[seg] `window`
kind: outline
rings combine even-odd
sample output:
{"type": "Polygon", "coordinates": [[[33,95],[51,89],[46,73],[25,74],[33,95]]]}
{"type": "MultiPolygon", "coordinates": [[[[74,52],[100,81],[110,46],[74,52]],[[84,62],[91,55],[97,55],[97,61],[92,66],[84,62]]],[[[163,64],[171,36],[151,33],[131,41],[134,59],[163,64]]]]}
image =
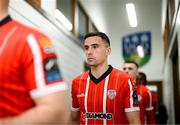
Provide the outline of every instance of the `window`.
{"type": "Polygon", "coordinates": [[[90,21],[88,31],[91,32],[97,32],[98,31],[94,24],[90,21]]]}
{"type": "Polygon", "coordinates": [[[41,8],[41,0],[26,0],[27,2],[36,7],[41,8]]]}
{"type": "Polygon", "coordinates": [[[78,34],[78,38],[82,43],[82,40],[84,36],[88,31],[88,17],[85,12],[79,4],[78,9],[78,31],[77,36],[78,34]]]}
{"type": "Polygon", "coordinates": [[[57,9],[59,9],[68,20],[72,23],[72,4],[73,6],[72,2],[74,1],[70,0],[57,0],[57,9]]]}

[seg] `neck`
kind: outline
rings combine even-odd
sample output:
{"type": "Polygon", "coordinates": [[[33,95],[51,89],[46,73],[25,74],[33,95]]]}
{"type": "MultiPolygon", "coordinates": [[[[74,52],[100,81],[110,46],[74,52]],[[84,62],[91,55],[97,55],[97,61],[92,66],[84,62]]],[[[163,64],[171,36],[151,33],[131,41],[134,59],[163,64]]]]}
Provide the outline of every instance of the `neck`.
{"type": "Polygon", "coordinates": [[[8,9],[2,8],[0,5],[0,21],[4,19],[4,18],[8,16],[8,9]]]}
{"type": "Polygon", "coordinates": [[[137,85],[137,83],[136,79],[133,79],[133,84],[136,85],[137,85]]]}
{"type": "Polygon", "coordinates": [[[107,63],[104,64],[96,66],[91,66],[91,71],[92,75],[96,78],[98,78],[104,73],[108,70],[109,67],[107,63]]]}

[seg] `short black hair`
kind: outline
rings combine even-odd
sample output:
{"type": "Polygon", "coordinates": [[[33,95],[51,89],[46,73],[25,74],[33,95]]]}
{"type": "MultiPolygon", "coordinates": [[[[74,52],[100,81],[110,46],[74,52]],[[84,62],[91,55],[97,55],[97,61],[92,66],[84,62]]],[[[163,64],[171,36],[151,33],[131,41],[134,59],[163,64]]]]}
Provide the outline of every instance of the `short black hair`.
{"type": "Polygon", "coordinates": [[[84,42],[86,38],[94,36],[98,36],[102,38],[102,39],[106,41],[106,42],[110,47],[110,39],[109,38],[105,33],[101,32],[91,32],[87,34],[84,36],[84,42]]]}
{"type": "Polygon", "coordinates": [[[147,78],[145,73],[141,72],[138,73],[140,79],[143,79],[145,83],[142,84],[146,85],[147,81],[147,78]]]}
{"type": "Polygon", "coordinates": [[[131,63],[135,64],[138,69],[139,67],[139,66],[137,62],[128,60],[123,63],[131,63]]]}

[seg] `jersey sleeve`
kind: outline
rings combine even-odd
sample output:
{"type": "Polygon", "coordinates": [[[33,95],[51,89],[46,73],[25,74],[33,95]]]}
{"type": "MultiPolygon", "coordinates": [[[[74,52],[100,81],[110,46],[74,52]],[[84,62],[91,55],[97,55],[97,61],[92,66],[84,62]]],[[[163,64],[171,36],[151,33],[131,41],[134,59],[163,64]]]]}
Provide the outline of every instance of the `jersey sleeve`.
{"type": "Polygon", "coordinates": [[[76,80],[73,80],[72,83],[71,93],[72,101],[72,105],[71,110],[74,111],[79,111],[80,109],[79,108],[79,104],[77,96],[77,87],[78,89],[76,82],[76,80]]]}
{"type": "Polygon", "coordinates": [[[145,112],[147,117],[147,124],[155,124],[154,110],[152,104],[152,96],[150,91],[146,88],[145,87],[146,92],[145,90],[145,98],[144,96],[145,102],[144,101],[145,105],[144,103],[145,108],[145,112]]]}
{"type": "Polygon", "coordinates": [[[66,84],[65,84],[61,73],[58,65],[57,58],[52,41],[46,36],[43,34],[37,31],[31,32],[33,33],[28,33],[26,37],[25,38],[26,43],[24,47],[22,61],[23,59],[22,64],[24,75],[24,79],[28,89],[32,98],[37,98],[41,96],[43,96],[59,91],[66,90],[67,88],[66,84]]]}
{"type": "Polygon", "coordinates": [[[150,91],[146,88],[145,90],[146,90],[144,94],[144,98],[145,102],[144,103],[146,112],[147,111],[152,111],[153,110],[152,101],[152,95],[150,91]]]}
{"type": "Polygon", "coordinates": [[[124,94],[125,94],[124,99],[125,112],[129,112],[138,111],[141,109],[139,109],[137,92],[135,91],[134,90],[132,83],[133,82],[129,79],[128,78],[126,85],[125,83],[124,94]]]}

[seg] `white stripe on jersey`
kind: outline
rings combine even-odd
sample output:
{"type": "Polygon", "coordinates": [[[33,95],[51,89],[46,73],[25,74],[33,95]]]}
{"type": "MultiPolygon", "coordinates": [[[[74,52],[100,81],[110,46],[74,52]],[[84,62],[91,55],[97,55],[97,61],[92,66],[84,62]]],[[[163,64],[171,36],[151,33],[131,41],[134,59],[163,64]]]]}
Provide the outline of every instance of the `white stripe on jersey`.
{"type": "Polygon", "coordinates": [[[154,109],[153,107],[148,107],[150,108],[145,108],[146,111],[150,111],[154,109]]]}
{"type": "Polygon", "coordinates": [[[50,85],[45,86],[41,88],[38,88],[33,90],[32,89],[30,93],[32,98],[37,98],[43,96],[45,96],[51,93],[54,93],[60,91],[67,90],[68,87],[67,86],[64,82],[56,82],[58,83],[54,83],[50,85]]]}
{"type": "Polygon", "coordinates": [[[146,111],[150,111],[154,109],[152,105],[152,96],[150,91],[148,89],[148,93],[150,100],[150,102],[148,103],[150,103],[148,108],[145,108],[146,111]]]}
{"type": "Polygon", "coordinates": [[[125,112],[127,112],[140,111],[140,108],[138,107],[135,107],[131,108],[127,108],[126,107],[125,112]]]}
{"type": "MultiPolygon", "coordinates": [[[[105,80],[104,90],[103,97],[103,113],[106,114],[106,103],[107,95],[107,91],[109,79],[109,75],[108,75],[105,80]]],[[[105,119],[103,119],[103,124],[106,125],[107,124],[107,120],[105,119]]]]}
{"type": "MultiPolygon", "coordinates": [[[[87,103],[88,93],[90,80],[90,77],[88,75],[87,81],[85,93],[85,99],[84,104],[85,102],[84,106],[85,104],[85,113],[88,112],[87,107],[87,103]]],[[[85,125],[87,125],[88,120],[89,119],[85,118],[85,125]]]]}
{"type": "Polygon", "coordinates": [[[130,108],[134,107],[133,106],[133,88],[130,80],[128,80],[128,83],[130,91],[130,108]]]}
{"type": "Polygon", "coordinates": [[[0,48],[0,57],[9,39],[12,35],[14,33],[16,33],[14,32],[18,29],[17,25],[16,27],[14,27],[9,31],[4,40],[0,48]]]}
{"type": "Polygon", "coordinates": [[[34,35],[33,34],[29,34],[27,37],[27,41],[29,45],[33,55],[34,62],[35,80],[37,87],[37,88],[41,88],[45,86],[45,82],[44,78],[45,78],[43,70],[43,66],[42,61],[41,51],[38,44],[36,39],[34,35]]]}
{"type": "Polygon", "coordinates": [[[71,111],[78,112],[80,111],[80,108],[75,108],[71,107],[71,111]]]}
{"type": "Polygon", "coordinates": [[[153,107],[152,106],[152,96],[150,91],[148,89],[148,93],[150,100],[149,108],[153,107]]]}
{"type": "Polygon", "coordinates": [[[130,108],[125,108],[125,112],[139,111],[141,109],[138,107],[133,107],[133,87],[130,80],[128,80],[128,83],[130,91],[130,108]]]}
{"type": "Polygon", "coordinates": [[[47,95],[54,92],[66,90],[67,89],[67,85],[66,85],[63,80],[63,82],[58,82],[47,86],[45,82],[45,79],[43,67],[43,62],[41,54],[41,51],[36,39],[34,35],[33,34],[29,34],[27,37],[27,41],[29,45],[32,52],[33,57],[34,61],[34,69],[35,73],[34,71],[36,86],[37,88],[31,91],[30,94],[33,97],[31,98],[36,98],[38,97],[47,95]]]}

